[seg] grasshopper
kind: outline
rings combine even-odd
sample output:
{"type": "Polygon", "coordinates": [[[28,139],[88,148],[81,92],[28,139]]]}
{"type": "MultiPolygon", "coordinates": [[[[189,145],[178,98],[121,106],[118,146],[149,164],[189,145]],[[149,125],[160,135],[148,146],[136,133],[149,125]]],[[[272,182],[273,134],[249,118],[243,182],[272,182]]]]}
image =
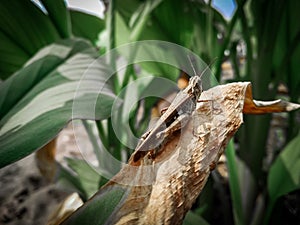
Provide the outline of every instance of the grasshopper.
{"type": "Polygon", "coordinates": [[[189,58],[195,75],[190,78],[188,86],[177,94],[173,101],[166,111],[162,115],[156,123],[153,128],[148,131],[142,135],[141,139],[136,148],[133,156],[133,160],[136,161],[142,156],[146,154],[149,150],[154,150],[154,154],[168,136],[174,132],[184,127],[187,123],[193,111],[195,110],[196,104],[203,90],[202,87],[202,82],[201,78],[203,74],[208,67],[199,75],[197,75],[190,58],[189,58]]]}

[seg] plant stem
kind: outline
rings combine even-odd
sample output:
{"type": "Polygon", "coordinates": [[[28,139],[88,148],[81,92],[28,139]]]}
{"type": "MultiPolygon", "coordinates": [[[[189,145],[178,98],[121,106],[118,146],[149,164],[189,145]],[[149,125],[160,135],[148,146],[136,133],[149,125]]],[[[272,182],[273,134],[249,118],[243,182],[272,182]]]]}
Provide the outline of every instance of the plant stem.
{"type": "MultiPolygon", "coordinates": [[[[108,7],[107,22],[106,26],[107,26],[108,35],[109,39],[107,49],[107,53],[109,53],[108,63],[115,72],[116,66],[116,56],[114,52],[110,51],[114,48],[115,48],[115,35],[116,31],[115,16],[115,8],[116,0],[111,0],[109,3],[108,7]]],[[[108,142],[110,146],[109,151],[113,151],[113,155],[118,159],[120,159],[120,144],[113,130],[111,118],[109,118],[107,124],[108,142]]],[[[116,73],[113,77],[113,81],[114,89],[115,93],[119,93],[120,89],[118,78],[116,73]]]]}
{"type": "Polygon", "coordinates": [[[241,19],[242,27],[244,36],[243,34],[243,36],[246,43],[247,53],[246,57],[247,61],[246,68],[246,75],[245,79],[248,80],[250,79],[251,69],[253,53],[252,48],[251,39],[251,35],[249,31],[250,27],[249,29],[246,18],[244,11],[244,9],[243,9],[239,11],[239,16],[241,19]]]}
{"type": "MultiPolygon", "coordinates": [[[[107,22],[106,25],[108,33],[108,42],[107,51],[109,58],[107,59],[108,61],[107,63],[110,65],[113,70],[114,72],[116,68],[116,56],[113,51],[112,53],[110,50],[113,50],[111,49],[115,48],[115,28],[116,30],[115,21],[115,0],[111,0],[108,6],[107,22]]],[[[115,93],[118,93],[120,88],[118,78],[115,73],[115,76],[113,77],[113,81],[115,93]]]]}

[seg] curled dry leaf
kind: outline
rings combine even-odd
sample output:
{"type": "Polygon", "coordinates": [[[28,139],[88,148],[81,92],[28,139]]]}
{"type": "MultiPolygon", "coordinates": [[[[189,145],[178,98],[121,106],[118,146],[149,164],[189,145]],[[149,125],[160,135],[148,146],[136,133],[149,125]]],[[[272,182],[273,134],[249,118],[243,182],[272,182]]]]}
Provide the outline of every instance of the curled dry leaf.
{"type": "Polygon", "coordinates": [[[261,101],[253,100],[252,93],[251,85],[249,82],[246,89],[243,113],[248,114],[262,114],[266,113],[283,112],[287,112],[295,110],[300,108],[299,104],[291,103],[280,99],[272,101],[261,101]]]}
{"type": "MultiPolygon", "coordinates": [[[[233,83],[225,85],[220,85],[202,93],[200,100],[187,125],[180,131],[173,133],[172,137],[168,137],[167,143],[161,147],[154,157],[151,151],[142,156],[137,162],[133,161],[134,156],[138,152],[134,152],[127,165],[94,196],[88,203],[89,204],[99,196],[115,187],[126,189],[126,195],[112,214],[106,221],[107,224],[181,224],[187,211],[189,210],[203,188],[211,171],[215,166],[223,152],[228,142],[238,129],[243,122],[243,112],[248,113],[262,113],[287,111],[299,108],[300,105],[280,101],[268,102],[255,102],[252,98],[251,85],[248,81],[243,83],[233,83]]],[[[83,206],[80,210],[84,210],[83,206]]]]}

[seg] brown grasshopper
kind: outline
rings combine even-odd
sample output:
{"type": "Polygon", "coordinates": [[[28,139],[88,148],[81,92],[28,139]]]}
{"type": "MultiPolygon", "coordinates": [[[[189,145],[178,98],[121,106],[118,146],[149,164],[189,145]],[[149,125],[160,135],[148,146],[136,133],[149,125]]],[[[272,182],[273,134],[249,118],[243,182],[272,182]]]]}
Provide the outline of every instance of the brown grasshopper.
{"type": "MultiPolygon", "coordinates": [[[[148,131],[142,135],[141,139],[136,148],[133,157],[134,163],[142,156],[146,154],[149,150],[154,150],[154,154],[156,154],[156,149],[161,146],[165,138],[174,132],[182,128],[186,125],[189,120],[190,116],[195,109],[197,101],[199,98],[203,90],[202,87],[202,82],[201,78],[203,74],[208,67],[198,76],[194,68],[192,63],[191,63],[195,76],[190,78],[188,86],[177,94],[175,98],[171,104],[168,108],[162,115],[156,123],[153,128],[148,131]]],[[[190,62],[192,60],[189,58],[190,62]]]]}

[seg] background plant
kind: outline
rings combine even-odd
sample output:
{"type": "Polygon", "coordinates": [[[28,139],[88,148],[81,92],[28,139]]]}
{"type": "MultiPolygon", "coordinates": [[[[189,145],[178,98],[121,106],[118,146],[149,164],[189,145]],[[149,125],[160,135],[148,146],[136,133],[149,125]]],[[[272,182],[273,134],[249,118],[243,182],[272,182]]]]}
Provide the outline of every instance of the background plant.
{"type": "MultiPolygon", "coordinates": [[[[111,0],[107,6],[105,21],[82,12],[67,9],[63,1],[55,1],[41,0],[45,12],[29,1],[15,1],[0,1],[0,76],[3,81],[0,87],[0,165],[4,166],[25,156],[47,143],[59,132],[71,118],[72,95],[75,89],[76,74],[81,74],[96,57],[122,44],[140,40],[162,40],[176,43],[193,51],[208,63],[217,58],[215,75],[221,81],[221,66],[224,61],[231,62],[234,72],[233,81],[251,80],[253,87],[253,94],[256,99],[272,100],[282,96],[279,87],[285,86],[286,92],[283,97],[294,102],[299,102],[300,88],[300,80],[298,62],[300,55],[300,29],[298,7],[298,1],[271,1],[239,0],[233,17],[228,21],[213,7],[211,1],[177,1],[163,0],[143,1],[111,0]],[[65,96],[57,106],[57,95],[65,96]],[[244,46],[245,54],[239,53],[240,46],[244,46]],[[65,87],[72,87],[66,96],[65,87]],[[65,73],[71,69],[73,74],[65,73]]],[[[186,220],[188,224],[204,219],[211,224],[222,222],[222,224],[266,224],[293,224],[293,220],[299,220],[300,151],[299,120],[297,113],[282,115],[286,124],[275,131],[282,141],[266,150],[272,116],[244,116],[245,124],[236,136],[236,145],[230,144],[226,153],[228,162],[230,195],[227,190],[227,186],[215,171],[186,220]]],[[[133,66],[128,66],[123,77],[117,73],[109,83],[104,83],[106,71],[97,68],[93,78],[99,82],[94,84],[105,84],[106,92],[101,93],[105,104],[97,107],[97,118],[82,109],[79,116],[85,119],[97,119],[96,126],[102,143],[116,159],[123,160],[122,151],[130,155],[130,150],[123,146],[113,132],[110,114],[113,98],[108,96],[117,95],[129,82],[141,76],[150,74],[176,80],[180,72],[166,65],[148,63],[140,65],[141,72],[137,73],[133,66]]],[[[78,174],[72,177],[65,169],[63,174],[79,188],[83,197],[88,197],[106,181],[95,174],[97,185],[90,189],[85,185],[92,182],[82,179],[90,168],[85,162],[68,159],[69,164],[78,174]]],[[[140,129],[136,128],[136,111],[133,109],[129,122],[135,134],[139,136],[147,126],[147,119],[143,119],[140,129]]],[[[144,118],[148,118],[155,99],[147,99],[144,105],[145,113],[144,118]]],[[[91,124],[83,121],[92,141],[94,140],[91,124]]],[[[114,67],[114,55],[108,62],[114,67]]],[[[89,97],[81,99],[83,103],[88,101],[89,97]]],[[[99,155],[99,162],[106,163],[99,155]]],[[[94,143],[95,153],[99,148],[94,143]]]]}

